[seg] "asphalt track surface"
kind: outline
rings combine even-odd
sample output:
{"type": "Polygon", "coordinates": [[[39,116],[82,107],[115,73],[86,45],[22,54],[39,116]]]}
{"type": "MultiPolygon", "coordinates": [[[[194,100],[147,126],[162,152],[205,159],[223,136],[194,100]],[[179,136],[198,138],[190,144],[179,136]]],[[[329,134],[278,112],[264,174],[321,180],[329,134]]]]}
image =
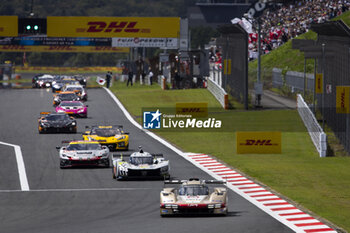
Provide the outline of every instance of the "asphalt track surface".
{"type": "Polygon", "coordinates": [[[139,232],[165,232],[169,233],[188,232],[204,232],[275,233],[293,232],[293,231],[230,190],[228,206],[229,212],[227,217],[182,217],[160,218],[159,213],[159,194],[163,186],[163,181],[117,181],[112,179],[111,169],[99,168],[86,168],[60,169],[58,152],[55,147],[61,145],[62,140],[81,138],[85,125],[103,124],[107,123],[124,125],[124,129],[130,133],[130,151],[137,150],[138,146],[142,145],[145,151],[153,153],[163,153],[165,158],[170,160],[171,174],[173,178],[185,179],[191,177],[197,177],[203,179],[211,179],[207,174],[134,126],[125,118],[122,112],[104,89],[88,89],[88,119],[78,119],[78,134],[39,134],[37,128],[37,119],[41,111],[53,111],[52,102],[52,93],[43,89],[2,89],[0,93],[0,141],[21,146],[30,191],[21,191],[14,149],[8,146],[0,145],[0,233],[36,233],[47,232],[51,233],[62,232],[82,233],[139,232]]]}

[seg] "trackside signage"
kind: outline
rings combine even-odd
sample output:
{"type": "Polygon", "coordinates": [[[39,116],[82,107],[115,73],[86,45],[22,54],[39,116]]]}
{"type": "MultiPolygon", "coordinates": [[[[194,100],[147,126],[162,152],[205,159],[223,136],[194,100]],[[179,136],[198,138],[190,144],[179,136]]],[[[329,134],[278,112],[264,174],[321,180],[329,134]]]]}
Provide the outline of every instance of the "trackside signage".
{"type": "Polygon", "coordinates": [[[350,112],[350,86],[337,86],[336,89],[336,113],[341,114],[349,114],[350,112]]]}
{"type": "Polygon", "coordinates": [[[179,115],[190,115],[193,117],[207,117],[208,115],[208,103],[176,103],[176,114],[179,115]]]}
{"type": "Polygon", "coordinates": [[[122,37],[133,38],[137,37],[158,38],[178,38],[180,30],[180,18],[176,17],[57,17],[51,16],[47,18],[47,37],[92,37],[97,38],[102,37],[106,38],[117,37],[122,37]]]}
{"type": "Polygon", "coordinates": [[[237,154],[280,154],[282,151],[281,142],[282,144],[281,132],[236,132],[236,142],[237,154]]]}
{"type": "Polygon", "coordinates": [[[18,17],[16,16],[0,16],[0,37],[16,37],[18,34],[18,17]]]}
{"type": "Polygon", "coordinates": [[[105,46],[34,46],[14,45],[0,45],[0,52],[45,52],[66,53],[78,52],[83,53],[127,53],[129,52],[129,48],[125,48],[105,46]]]}

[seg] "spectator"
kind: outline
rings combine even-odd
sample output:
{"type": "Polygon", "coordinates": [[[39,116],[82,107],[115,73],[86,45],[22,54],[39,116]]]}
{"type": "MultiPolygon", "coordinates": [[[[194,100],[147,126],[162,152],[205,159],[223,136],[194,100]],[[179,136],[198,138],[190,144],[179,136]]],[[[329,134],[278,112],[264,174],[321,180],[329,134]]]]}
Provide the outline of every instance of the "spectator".
{"type": "MultiPolygon", "coordinates": [[[[309,28],[312,23],[324,23],[350,9],[350,0],[339,0],[335,1],[327,0],[295,0],[293,4],[278,4],[275,8],[266,10],[264,14],[261,17],[261,36],[262,42],[261,46],[263,47],[262,53],[266,53],[272,49],[276,48],[282,44],[295,37],[308,31],[309,28]]],[[[256,31],[249,35],[249,41],[250,45],[248,47],[250,59],[254,59],[257,48],[257,40],[256,31]]]]}
{"type": "Polygon", "coordinates": [[[108,89],[110,86],[110,82],[112,78],[112,72],[108,71],[106,75],[106,85],[108,89]]]}
{"type": "Polygon", "coordinates": [[[149,82],[151,86],[153,83],[153,73],[151,69],[150,70],[148,76],[149,78],[149,82]]]}
{"type": "Polygon", "coordinates": [[[128,87],[130,81],[131,87],[133,84],[133,77],[134,75],[132,70],[130,70],[128,74],[128,78],[127,85],[128,87]]]}

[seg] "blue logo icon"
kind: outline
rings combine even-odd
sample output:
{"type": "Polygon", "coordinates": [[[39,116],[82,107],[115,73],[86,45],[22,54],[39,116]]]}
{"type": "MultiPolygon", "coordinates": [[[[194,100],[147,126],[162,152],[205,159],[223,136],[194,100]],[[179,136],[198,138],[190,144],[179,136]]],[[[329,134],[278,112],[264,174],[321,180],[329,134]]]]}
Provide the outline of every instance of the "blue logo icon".
{"type": "Polygon", "coordinates": [[[163,114],[159,112],[159,108],[156,112],[143,112],[143,128],[148,129],[160,129],[161,127],[161,114],[163,114]]]}

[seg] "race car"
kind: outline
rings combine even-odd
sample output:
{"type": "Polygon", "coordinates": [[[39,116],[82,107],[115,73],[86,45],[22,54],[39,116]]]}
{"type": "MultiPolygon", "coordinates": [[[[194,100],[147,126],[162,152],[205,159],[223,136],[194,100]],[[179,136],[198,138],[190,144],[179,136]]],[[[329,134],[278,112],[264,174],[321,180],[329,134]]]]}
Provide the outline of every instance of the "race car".
{"type": "Polygon", "coordinates": [[[112,171],[113,175],[113,179],[119,179],[117,180],[128,179],[138,179],[165,178],[169,179],[170,176],[169,171],[169,161],[164,159],[162,154],[152,154],[144,152],[141,147],[139,152],[135,152],[130,155],[117,154],[113,154],[112,159],[113,167],[112,171]]]}
{"type": "Polygon", "coordinates": [[[51,87],[54,77],[51,75],[45,74],[41,76],[37,76],[37,77],[32,79],[32,83],[33,81],[35,82],[31,84],[33,88],[47,88],[51,87]]]}
{"type": "Polygon", "coordinates": [[[101,146],[98,142],[94,141],[62,141],[62,143],[68,143],[68,146],[62,146],[64,147],[57,146],[56,149],[59,150],[60,162],[60,168],[64,168],[76,166],[96,166],[109,167],[110,165],[109,149],[105,146],[101,146]]]}
{"type": "Polygon", "coordinates": [[[65,85],[69,85],[71,84],[76,85],[80,83],[75,79],[71,77],[63,76],[59,76],[61,77],[57,77],[57,79],[52,82],[52,91],[53,93],[57,93],[61,92],[65,85]]]}
{"type": "Polygon", "coordinates": [[[38,74],[32,77],[32,87],[34,88],[38,88],[39,87],[37,82],[38,78],[44,75],[45,74],[38,74]]]}
{"type": "MultiPolygon", "coordinates": [[[[123,150],[128,150],[129,146],[129,133],[123,131],[123,127],[120,125],[108,125],[106,126],[92,126],[89,131],[84,132],[82,136],[84,140],[95,140],[99,142],[100,144],[108,146],[110,150],[110,151],[123,150]]],[[[86,128],[89,129],[88,125],[86,128]]]]}
{"type": "Polygon", "coordinates": [[[85,118],[87,118],[87,109],[88,105],[84,105],[82,102],[78,101],[63,101],[55,108],[56,112],[64,112],[70,115],[77,116],[85,118]]]}
{"type": "Polygon", "coordinates": [[[65,91],[72,91],[76,93],[82,100],[86,101],[87,99],[87,93],[83,87],[83,86],[79,84],[78,85],[68,84],[70,85],[65,85],[62,90],[65,91]]]}
{"type": "Polygon", "coordinates": [[[73,92],[62,92],[58,94],[56,94],[54,95],[53,104],[53,106],[56,106],[60,104],[62,100],[63,101],[80,101],[80,97],[75,94],[77,93],[73,92]]]}
{"type": "Polygon", "coordinates": [[[38,119],[38,130],[40,134],[43,133],[66,132],[75,133],[77,132],[77,124],[76,120],[72,117],[65,113],[57,113],[45,112],[41,112],[40,115],[41,115],[38,119]]]}
{"type": "Polygon", "coordinates": [[[197,178],[191,178],[188,180],[168,180],[164,181],[164,184],[180,184],[180,188],[170,187],[165,187],[160,193],[160,214],[162,217],[165,216],[181,214],[199,214],[220,215],[227,216],[227,189],[224,187],[219,187],[209,188],[208,184],[225,184],[225,181],[215,180],[200,180],[197,178]]]}

